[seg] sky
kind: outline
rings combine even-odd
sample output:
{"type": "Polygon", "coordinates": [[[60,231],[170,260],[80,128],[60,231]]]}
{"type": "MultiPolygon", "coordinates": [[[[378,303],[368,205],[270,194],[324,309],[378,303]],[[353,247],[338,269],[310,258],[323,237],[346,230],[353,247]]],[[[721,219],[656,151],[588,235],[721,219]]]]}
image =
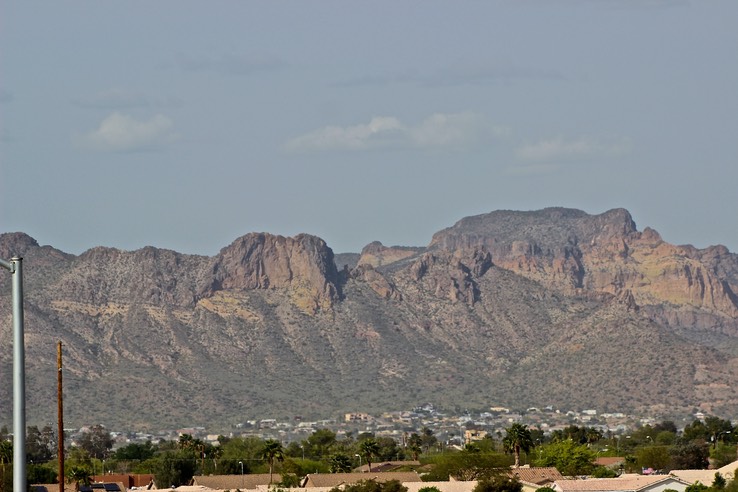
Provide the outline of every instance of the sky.
{"type": "Polygon", "coordinates": [[[738,252],[738,2],[657,0],[385,1],[77,1],[51,2],[7,0],[0,3],[0,232],[26,232],[39,241],[75,255],[98,245],[133,250],[149,245],[209,257],[247,232],[320,235],[336,253],[357,252],[374,240],[387,245],[426,246],[434,233],[467,216],[499,210],[533,210],[560,205],[598,214],[613,208],[629,209],[640,231],[651,226],[670,244],[721,245],[738,252]]]}

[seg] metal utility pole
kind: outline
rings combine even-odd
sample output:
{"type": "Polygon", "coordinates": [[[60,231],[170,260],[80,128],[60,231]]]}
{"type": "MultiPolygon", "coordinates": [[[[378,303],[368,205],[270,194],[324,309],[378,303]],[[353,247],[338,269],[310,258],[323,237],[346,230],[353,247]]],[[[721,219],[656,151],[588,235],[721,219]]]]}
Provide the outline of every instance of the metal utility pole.
{"type": "Polygon", "coordinates": [[[0,265],[12,274],[12,294],[13,342],[13,385],[14,390],[13,435],[13,492],[26,492],[26,451],[25,384],[25,363],[23,317],[22,257],[15,256],[9,261],[0,259],[0,265]]]}
{"type": "Polygon", "coordinates": [[[57,374],[58,398],[58,463],[59,473],[58,478],[59,488],[59,492],[63,492],[64,490],[65,477],[64,462],[64,438],[63,415],[63,404],[62,381],[62,342],[59,340],[57,350],[57,360],[58,370],[57,374]]]}

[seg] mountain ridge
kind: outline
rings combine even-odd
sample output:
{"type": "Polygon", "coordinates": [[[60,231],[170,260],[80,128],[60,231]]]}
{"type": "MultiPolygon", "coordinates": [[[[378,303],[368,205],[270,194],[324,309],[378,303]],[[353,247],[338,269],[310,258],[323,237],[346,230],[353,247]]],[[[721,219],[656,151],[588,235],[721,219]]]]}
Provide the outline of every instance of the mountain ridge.
{"type": "MultiPolygon", "coordinates": [[[[443,405],[482,408],[491,404],[578,406],[684,415],[695,408],[736,413],[738,401],[730,387],[738,376],[738,256],[719,245],[703,249],[668,244],[650,227],[640,232],[627,210],[615,209],[595,216],[575,209],[552,208],[531,212],[499,211],[466,218],[435,234],[427,247],[367,245],[360,255],[335,255],[322,239],[305,233],[291,238],[263,233],[248,233],[210,257],[146,247],[131,252],[94,246],[77,257],[43,245],[24,233],[0,234],[0,256],[24,255],[29,417],[52,422],[56,340],[64,341],[68,418],[80,422],[102,421],[131,428],[213,422],[225,424],[256,415],[332,415],[339,411],[396,409],[431,400],[443,405]]],[[[9,278],[0,279],[0,317],[9,319],[9,278]]],[[[10,334],[2,332],[0,369],[10,369],[10,334]]],[[[9,388],[0,390],[0,416],[9,416],[9,388]]]]}

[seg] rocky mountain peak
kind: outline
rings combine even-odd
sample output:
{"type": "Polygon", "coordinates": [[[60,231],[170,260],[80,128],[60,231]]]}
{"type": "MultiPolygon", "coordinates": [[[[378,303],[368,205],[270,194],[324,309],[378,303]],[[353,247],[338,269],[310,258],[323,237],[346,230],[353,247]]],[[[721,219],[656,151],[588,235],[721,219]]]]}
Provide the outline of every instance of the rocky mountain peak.
{"type": "Polygon", "coordinates": [[[639,233],[630,213],[624,209],[614,209],[594,216],[581,211],[563,208],[547,208],[533,212],[498,211],[462,219],[453,226],[434,234],[429,249],[454,251],[485,248],[491,253],[492,263],[568,294],[580,292],[596,295],[604,293],[619,297],[626,296],[631,304],[659,306],[665,303],[706,309],[719,313],[715,326],[721,326],[723,317],[738,317],[735,277],[736,260],[724,248],[716,247],[700,250],[690,246],[674,246],[667,243],[650,227],[639,233]]]}
{"type": "Polygon", "coordinates": [[[8,260],[15,255],[22,256],[31,248],[38,248],[39,246],[38,242],[33,238],[27,234],[22,232],[16,232],[12,233],[6,233],[0,234],[0,258],[8,260]]]}
{"type": "Polygon", "coordinates": [[[211,260],[205,280],[200,289],[199,295],[206,297],[220,290],[287,289],[291,292],[297,305],[306,312],[314,313],[322,309],[330,308],[339,297],[338,273],[335,265],[332,251],[321,238],[306,234],[301,234],[292,238],[264,233],[252,233],[241,237],[220,251],[218,255],[211,260]]]}
{"type": "Polygon", "coordinates": [[[374,241],[363,248],[357,265],[369,265],[373,267],[378,267],[391,264],[418,254],[422,252],[426,248],[409,247],[397,246],[387,247],[378,241],[374,241]]]}
{"type": "MultiPolygon", "coordinates": [[[[147,247],[132,252],[96,246],[77,257],[43,245],[23,233],[0,234],[0,255],[24,255],[29,381],[36,421],[45,422],[51,409],[45,403],[55,391],[54,340],[63,340],[74,376],[69,378],[69,415],[77,419],[99,414],[113,422],[190,424],[193,414],[227,423],[245,415],[293,415],[298,405],[301,414],[357,410],[380,411],[433,398],[445,405],[461,402],[481,408],[493,401],[511,405],[548,404],[619,410],[631,408],[647,411],[653,405],[690,411],[705,404],[735,412],[738,365],[734,342],[738,334],[738,256],[719,245],[704,249],[671,245],[650,227],[639,233],[628,211],[617,209],[596,215],[561,207],[532,212],[500,211],[464,219],[435,235],[428,249],[368,244],[359,255],[342,255],[338,265],[362,264],[337,271],[334,254],[322,239],[304,233],[293,238],[256,232],[238,238],[212,258],[147,247]],[[110,381],[136,392],[110,392],[110,381]],[[165,412],[159,412],[161,400],[169,403],[165,412]]],[[[0,368],[10,362],[8,330],[0,331],[0,368]]],[[[10,289],[0,289],[0,318],[9,319],[10,289]]],[[[0,389],[0,416],[9,414],[1,404],[10,401],[9,388],[0,389]]],[[[8,274],[0,280],[7,287],[8,274]]]]}

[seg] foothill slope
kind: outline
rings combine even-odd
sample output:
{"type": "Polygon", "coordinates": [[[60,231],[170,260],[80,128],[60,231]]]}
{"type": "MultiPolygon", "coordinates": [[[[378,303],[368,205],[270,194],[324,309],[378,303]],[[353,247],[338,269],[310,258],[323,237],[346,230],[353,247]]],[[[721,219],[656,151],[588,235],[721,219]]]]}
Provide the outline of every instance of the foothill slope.
{"type": "MultiPolygon", "coordinates": [[[[305,234],[290,238],[264,233],[245,234],[211,258],[148,247],[133,252],[97,246],[77,256],[40,244],[24,233],[0,234],[0,257],[24,257],[28,422],[52,422],[56,407],[56,342],[64,342],[65,412],[70,423],[99,422],[134,429],[237,422],[256,417],[324,416],[346,411],[374,412],[406,408],[428,400],[450,408],[553,406],[672,416],[695,411],[736,415],[738,400],[733,386],[738,376],[738,257],[720,245],[704,249],[668,244],[650,227],[639,232],[629,213],[619,208],[595,216],[574,209],[552,208],[532,212],[498,211],[464,219],[437,233],[426,247],[386,247],[375,241],[359,255],[336,255],[322,239],[305,234]]],[[[0,331],[0,371],[9,375],[12,359],[10,330],[0,331]]],[[[0,318],[10,320],[10,280],[0,277],[0,318]]],[[[11,387],[0,387],[0,415],[10,420],[11,387]]]]}

